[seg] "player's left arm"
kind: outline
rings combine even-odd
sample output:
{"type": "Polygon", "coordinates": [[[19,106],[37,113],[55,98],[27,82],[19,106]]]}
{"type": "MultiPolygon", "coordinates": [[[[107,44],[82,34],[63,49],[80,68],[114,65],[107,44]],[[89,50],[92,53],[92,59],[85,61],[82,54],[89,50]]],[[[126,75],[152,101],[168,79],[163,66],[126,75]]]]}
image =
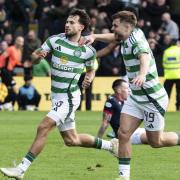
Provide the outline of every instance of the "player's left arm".
{"type": "Polygon", "coordinates": [[[145,78],[147,74],[149,69],[150,59],[149,54],[145,53],[144,53],[140,55],[139,54],[140,66],[140,70],[139,75],[143,76],[145,78]]]}
{"type": "Polygon", "coordinates": [[[96,52],[94,48],[90,46],[89,57],[85,62],[86,72],[84,79],[82,83],[82,87],[85,89],[89,87],[93,80],[95,76],[95,68],[96,70],[95,64],[96,56],[96,52]]]}
{"type": "Polygon", "coordinates": [[[93,80],[95,76],[95,70],[93,69],[89,69],[91,70],[87,70],[83,81],[82,83],[82,87],[85,89],[89,87],[93,80]]]}
{"type": "Polygon", "coordinates": [[[140,66],[139,73],[132,81],[132,83],[139,87],[141,87],[146,80],[146,76],[148,72],[149,68],[150,60],[151,55],[150,54],[148,47],[146,47],[146,45],[140,42],[138,42],[133,45],[133,54],[140,62],[140,66]]]}
{"type": "Polygon", "coordinates": [[[146,76],[148,72],[149,68],[149,64],[150,60],[149,55],[147,53],[143,53],[139,55],[140,66],[140,70],[138,76],[137,74],[136,78],[133,79],[132,82],[139,87],[141,87],[145,81],[146,80],[146,76]]]}

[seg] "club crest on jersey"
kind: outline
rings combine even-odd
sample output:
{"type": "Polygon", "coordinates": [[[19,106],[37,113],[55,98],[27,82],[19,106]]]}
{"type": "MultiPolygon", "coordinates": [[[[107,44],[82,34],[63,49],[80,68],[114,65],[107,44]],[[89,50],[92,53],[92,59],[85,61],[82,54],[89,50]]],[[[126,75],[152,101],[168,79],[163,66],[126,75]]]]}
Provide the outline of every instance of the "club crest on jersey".
{"type": "Polygon", "coordinates": [[[81,51],[79,50],[75,50],[74,52],[74,56],[79,57],[81,56],[81,51]]]}
{"type": "Polygon", "coordinates": [[[68,62],[68,57],[64,56],[61,56],[60,58],[60,62],[63,64],[67,64],[68,62]]]}

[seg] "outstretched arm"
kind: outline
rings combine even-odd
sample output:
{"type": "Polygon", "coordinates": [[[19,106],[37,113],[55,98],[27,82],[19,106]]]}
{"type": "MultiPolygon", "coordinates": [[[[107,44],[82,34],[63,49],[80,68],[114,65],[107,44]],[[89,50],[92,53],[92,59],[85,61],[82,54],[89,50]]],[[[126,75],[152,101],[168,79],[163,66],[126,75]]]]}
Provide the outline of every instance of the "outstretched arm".
{"type": "Polygon", "coordinates": [[[31,57],[32,55],[32,63],[34,64],[38,64],[39,63],[41,59],[45,58],[47,56],[48,52],[40,48],[36,50],[32,53],[31,57]]]}
{"type": "Polygon", "coordinates": [[[115,42],[115,38],[114,33],[108,33],[104,34],[94,34],[94,38],[96,41],[109,42],[115,42]]]}
{"type": "Polygon", "coordinates": [[[79,43],[80,45],[84,45],[84,44],[88,45],[92,44],[95,40],[98,41],[107,42],[111,43],[109,42],[115,42],[115,37],[113,33],[108,33],[104,34],[92,34],[88,36],[86,36],[82,38],[81,39],[79,43]]]}

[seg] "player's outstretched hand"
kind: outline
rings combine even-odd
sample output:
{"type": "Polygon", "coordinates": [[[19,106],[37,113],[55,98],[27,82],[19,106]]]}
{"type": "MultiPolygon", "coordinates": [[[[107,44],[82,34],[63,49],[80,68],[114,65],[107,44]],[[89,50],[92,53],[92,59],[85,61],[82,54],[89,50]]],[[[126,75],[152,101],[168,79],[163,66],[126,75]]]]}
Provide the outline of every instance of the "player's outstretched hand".
{"type": "Polygon", "coordinates": [[[47,56],[48,52],[44,50],[39,50],[41,51],[37,51],[36,54],[39,58],[45,58],[47,56]]]}
{"type": "Polygon", "coordinates": [[[48,54],[48,52],[44,50],[38,49],[39,50],[34,51],[31,56],[32,60],[33,65],[34,64],[38,64],[39,63],[41,59],[45,58],[48,54]]]}
{"type": "Polygon", "coordinates": [[[86,45],[91,45],[95,40],[95,38],[93,34],[90,35],[82,37],[81,38],[79,42],[80,47],[81,46],[86,45]]]}
{"type": "Polygon", "coordinates": [[[142,75],[137,75],[132,81],[132,83],[138,87],[141,87],[145,81],[145,77],[142,75]]]}

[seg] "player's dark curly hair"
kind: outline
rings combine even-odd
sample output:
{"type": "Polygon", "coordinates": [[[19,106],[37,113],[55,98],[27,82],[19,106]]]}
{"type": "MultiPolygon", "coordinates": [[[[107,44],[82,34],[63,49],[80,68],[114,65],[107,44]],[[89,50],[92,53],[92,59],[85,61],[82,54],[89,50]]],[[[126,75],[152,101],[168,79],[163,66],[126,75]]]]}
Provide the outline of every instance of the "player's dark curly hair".
{"type": "Polygon", "coordinates": [[[82,9],[79,9],[76,8],[72,9],[72,10],[69,14],[69,16],[79,16],[80,18],[79,17],[79,21],[83,26],[84,24],[84,28],[83,31],[86,31],[87,30],[90,23],[90,18],[86,11],[82,9]]]}

